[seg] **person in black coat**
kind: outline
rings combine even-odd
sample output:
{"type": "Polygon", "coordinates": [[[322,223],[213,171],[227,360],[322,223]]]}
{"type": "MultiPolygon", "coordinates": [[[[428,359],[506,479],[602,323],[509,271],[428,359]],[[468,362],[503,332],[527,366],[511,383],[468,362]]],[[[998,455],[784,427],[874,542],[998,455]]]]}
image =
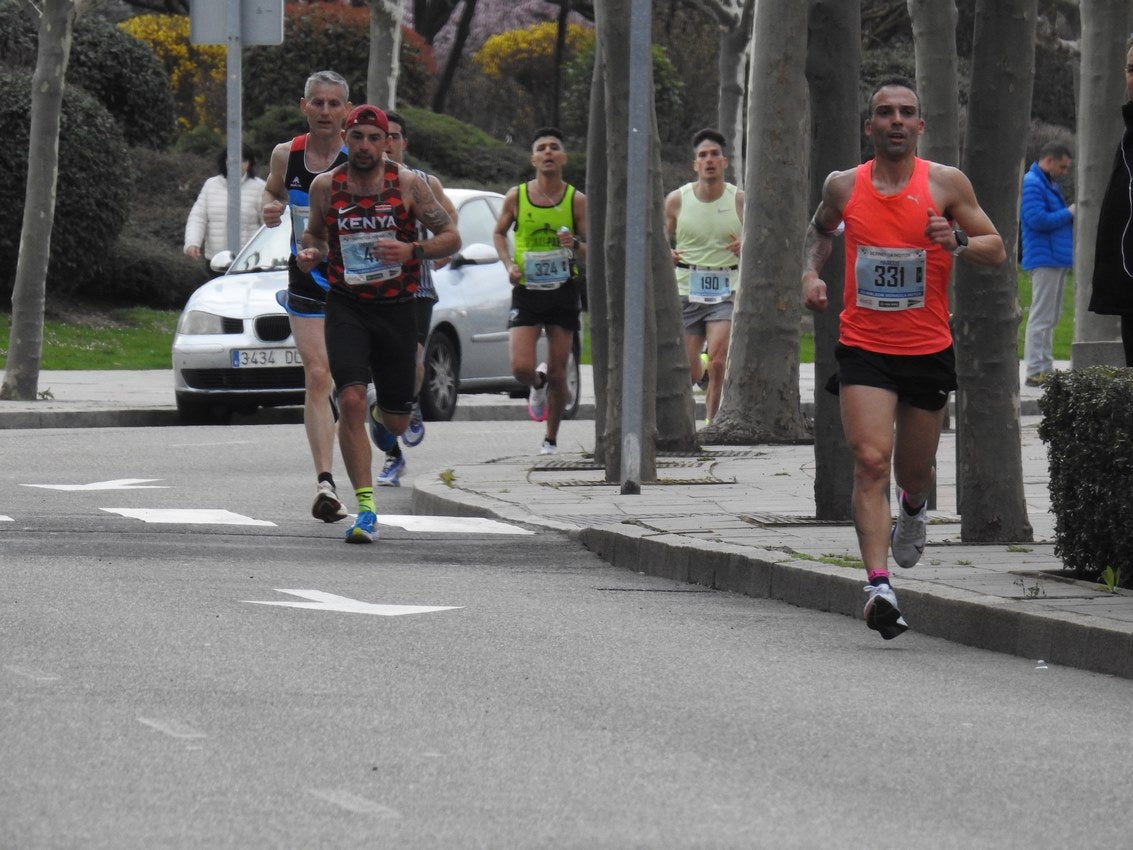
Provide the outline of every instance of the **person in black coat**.
{"type": "Polygon", "coordinates": [[[1114,166],[1099,212],[1091,295],[1089,310],[1095,313],[1121,316],[1121,334],[1127,366],[1133,366],[1133,205],[1130,200],[1133,189],[1133,35],[1126,43],[1125,76],[1127,101],[1122,107],[1125,128],[1116,154],[1114,166]]]}

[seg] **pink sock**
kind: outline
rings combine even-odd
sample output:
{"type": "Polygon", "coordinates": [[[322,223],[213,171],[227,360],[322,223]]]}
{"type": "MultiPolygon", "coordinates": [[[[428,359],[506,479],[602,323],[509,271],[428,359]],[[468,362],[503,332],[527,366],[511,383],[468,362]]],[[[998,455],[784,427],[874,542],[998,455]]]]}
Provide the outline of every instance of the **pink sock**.
{"type": "Polygon", "coordinates": [[[873,583],[874,579],[880,578],[885,580],[887,584],[890,576],[888,569],[875,569],[867,571],[867,580],[871,583],[873,583]]]}

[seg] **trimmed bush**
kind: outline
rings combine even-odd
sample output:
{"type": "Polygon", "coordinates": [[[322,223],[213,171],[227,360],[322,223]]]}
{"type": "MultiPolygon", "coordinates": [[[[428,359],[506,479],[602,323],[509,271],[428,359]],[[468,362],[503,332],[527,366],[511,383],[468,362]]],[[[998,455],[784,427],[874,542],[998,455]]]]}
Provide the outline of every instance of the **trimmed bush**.
{"type": "MultiPolygon", "coordinates": [[[[116,240],[126,218],[127,203],[131,193],[130,164],[122,132],[106,108],[79,87],[67,86],[64,91],[60,131],[56,205],[46,290],[59,296],[77,292],[90,280],[99,261],[116,240]]],[[[5,143],[0,148],[0,170],[17,199],[23,196],[27,178],[32,76],[26,69],[0,68],[0,126],[5,127],[5,143]]],[[[8,304],[13,286],[21,236],[24,204],[15,202],[0,204],[0,297],[8,304]]]]}
{"type": "Polygon", "coordinates": [[[68,82],[74,81],[100,100],[118,122],[129,145],[162,149],[172,142],[176,129],[173,99],[169,79],[161,62],[148,45],[138,41],[97,15],[83,15],[77,20],[67,74],[68,82]]]}
{"type": "Polygon", "coordinates": [[[496,189],[508,187],[530,176],[529,153],[524,139],[523,148],[506,145],[474,127],[447,116],[422,109],[404,107],[398,109],[410,126],[408,154],[426,170],[435,171],[446,185],[479,186],[496,189]]]}
{"type": "Polygon", "coordinates": [[[1128,505],[1133,494],[1133,370],[1101,366],[1054,373],[1039,403],[1044,417],[1039,427],[1040,438],[1048,444],[1051,505],[1055,518],[1055,552],[1078,577],[1096,581],[1108,566],[1121,571],[1121,586],[1133,587],[1133,531],[1121,507],[1128,505]]]}

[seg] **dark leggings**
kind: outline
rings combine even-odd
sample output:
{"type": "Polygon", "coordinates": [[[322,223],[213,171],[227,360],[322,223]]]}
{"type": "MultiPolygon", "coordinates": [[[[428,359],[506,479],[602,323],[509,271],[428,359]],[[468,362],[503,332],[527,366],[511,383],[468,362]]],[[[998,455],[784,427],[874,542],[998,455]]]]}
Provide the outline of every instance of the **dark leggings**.
{"type": "Polygon", "coordinates": [[[1121,324],[1121,337],[1124,350],[1125,362],[1127,367],[1133,366],[1133,314],[1124,314],[1120,316],[1121,324]]]}

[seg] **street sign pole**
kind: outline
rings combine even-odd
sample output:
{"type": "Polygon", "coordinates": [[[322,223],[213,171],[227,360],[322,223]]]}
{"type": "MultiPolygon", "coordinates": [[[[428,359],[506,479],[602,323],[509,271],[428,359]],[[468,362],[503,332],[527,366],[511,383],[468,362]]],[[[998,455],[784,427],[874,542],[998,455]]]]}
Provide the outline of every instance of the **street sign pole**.
{"type": "Polygon", "coordinates": [[[227,181],[228,195],[227,234],[228,248],[235,254],[240,248],[241,201],[242,179],[242,67],[241,0],[228,0],[227,8],[226,64],[227,118],[227,181]]]}

